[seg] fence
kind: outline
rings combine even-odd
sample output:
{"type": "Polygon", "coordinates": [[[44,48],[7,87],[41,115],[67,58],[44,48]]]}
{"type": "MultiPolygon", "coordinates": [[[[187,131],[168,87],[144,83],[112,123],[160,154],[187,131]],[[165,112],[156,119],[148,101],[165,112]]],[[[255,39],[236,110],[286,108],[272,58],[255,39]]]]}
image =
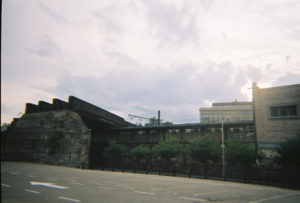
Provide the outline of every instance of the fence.
{"type": "Polygon", "coordinates": [[[199,163],[193,162],[185,163],[180,165],[173,161],[155,160],[157,161],[149,160],[144,160],[139,162],[127,159],[112,161],[107,160],[101,167],[102,170],[114,170],[138,173],[152,174],[198,178],[203,178],[219,180],[224,180],[238,182],[261,184],[268,185],[300,189],[300,168],[282,167],[260,167],[256,165],[240,166],[232,164],[228,164],[226,168],[226,177],[223,176],[223,168],[220,163],[203,165],[199,163]]]}

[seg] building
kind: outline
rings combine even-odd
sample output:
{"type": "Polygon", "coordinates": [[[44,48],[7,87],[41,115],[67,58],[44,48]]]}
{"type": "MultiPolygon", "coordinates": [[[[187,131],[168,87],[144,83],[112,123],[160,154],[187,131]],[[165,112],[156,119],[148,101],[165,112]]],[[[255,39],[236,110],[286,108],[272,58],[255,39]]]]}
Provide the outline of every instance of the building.
{"type": "Polygon", "coordinates": [[[291,138],[295,136],[300,133],[300,84],[267,88],[259,88],[254,82],[253,87],[253,93],[255,120],[257,143],[259,148],[264,149],[269,152],[275,152],[274,149],[278,148],[280,143],[286,141],[286,139],[291,138]]]}
{"type": "Polygon", "coordinates": [[[223,121],[230,122],[253,121],[253,103],[251,102],[243,102],[233,101],[235,102],[219,103],[213,103],[212,107],[206,108],[200,108],[200,123],[219,123],[223,121]]]}

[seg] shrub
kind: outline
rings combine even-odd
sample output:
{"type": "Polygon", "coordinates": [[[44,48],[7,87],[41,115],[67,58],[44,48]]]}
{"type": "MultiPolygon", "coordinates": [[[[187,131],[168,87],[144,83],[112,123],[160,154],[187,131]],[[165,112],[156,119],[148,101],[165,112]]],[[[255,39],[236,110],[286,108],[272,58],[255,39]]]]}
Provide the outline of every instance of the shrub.
{"type": "Polygon", "coordinates": [[[213,138],[212,138],[208,136],[203,136],[205,137],[198,137],[190,141],[190,143],[187,149],[188,154],[190,155],[193,160],[198,161],[202,163],[207,163],[210,161],[211,161],[215,162],[219,160],[221,156],[221,152],[220,143],[213,138]]]}
{"type": "Polygon", "coordinates": [[[300,167],[300,135],[299,133],[296,137],[288,139],[284,142],[280,144],[280,148],[278,149],[277,150],[278,155],[276,158],[277,162],[282,165],[286,166],[295,167],[300,167]]]}

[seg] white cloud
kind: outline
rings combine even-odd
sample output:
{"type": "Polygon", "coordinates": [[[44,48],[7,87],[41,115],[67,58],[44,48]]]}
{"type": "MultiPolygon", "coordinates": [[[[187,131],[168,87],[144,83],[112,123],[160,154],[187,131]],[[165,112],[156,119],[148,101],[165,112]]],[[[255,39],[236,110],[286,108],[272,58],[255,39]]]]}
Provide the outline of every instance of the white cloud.
{"type": "Polygon", "coordinates": [[[125,115],[130,113],[156,115],[158,108],[166,120],[181,122],[199,121],[198,109],[202,105],[207,106],[213,101],[218,102],[231,101],[235,99],[246,100],[251,98],[248,88],[254,80],[263,87],[297,82],[300,71],[300,41],[298,35],[300,28],[300,2],[291,0],[263,1],[212,1],[206,0],[172,1],[168,0],[160,1],[154,0],[136,1],[132,0],[120,1],[89,0],[83,2],[79,0],[55,1],[42,1],[32,0],[26,1],[12,0],[3,2],[2,37],[2,105],[8,110],[1,113],[6,122],[10,121],[14,115],[23,109],[26,102],[36,103],[40,100],[50,101],[51,97],[59,97],[63,99],[72,94],[109,110],[125,115]]]}

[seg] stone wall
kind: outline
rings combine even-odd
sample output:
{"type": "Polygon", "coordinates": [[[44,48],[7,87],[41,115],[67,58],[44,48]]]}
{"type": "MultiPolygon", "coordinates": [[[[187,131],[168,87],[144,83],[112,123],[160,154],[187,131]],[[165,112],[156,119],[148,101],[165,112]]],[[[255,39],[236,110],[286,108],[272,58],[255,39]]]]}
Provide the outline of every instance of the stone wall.
{"type": "Polygon", "coordinates": [[[1,136],[2,146],[2,160],[36,162],[43,163],[76,167],[85,168],[89,168],[89,151],[91,136],[91,132],[84,123],[78,113],[67,110],[60,111],[53,111],[49,112],[25,114],[21,118],[14,121],[8,132],[1,136]]]}

